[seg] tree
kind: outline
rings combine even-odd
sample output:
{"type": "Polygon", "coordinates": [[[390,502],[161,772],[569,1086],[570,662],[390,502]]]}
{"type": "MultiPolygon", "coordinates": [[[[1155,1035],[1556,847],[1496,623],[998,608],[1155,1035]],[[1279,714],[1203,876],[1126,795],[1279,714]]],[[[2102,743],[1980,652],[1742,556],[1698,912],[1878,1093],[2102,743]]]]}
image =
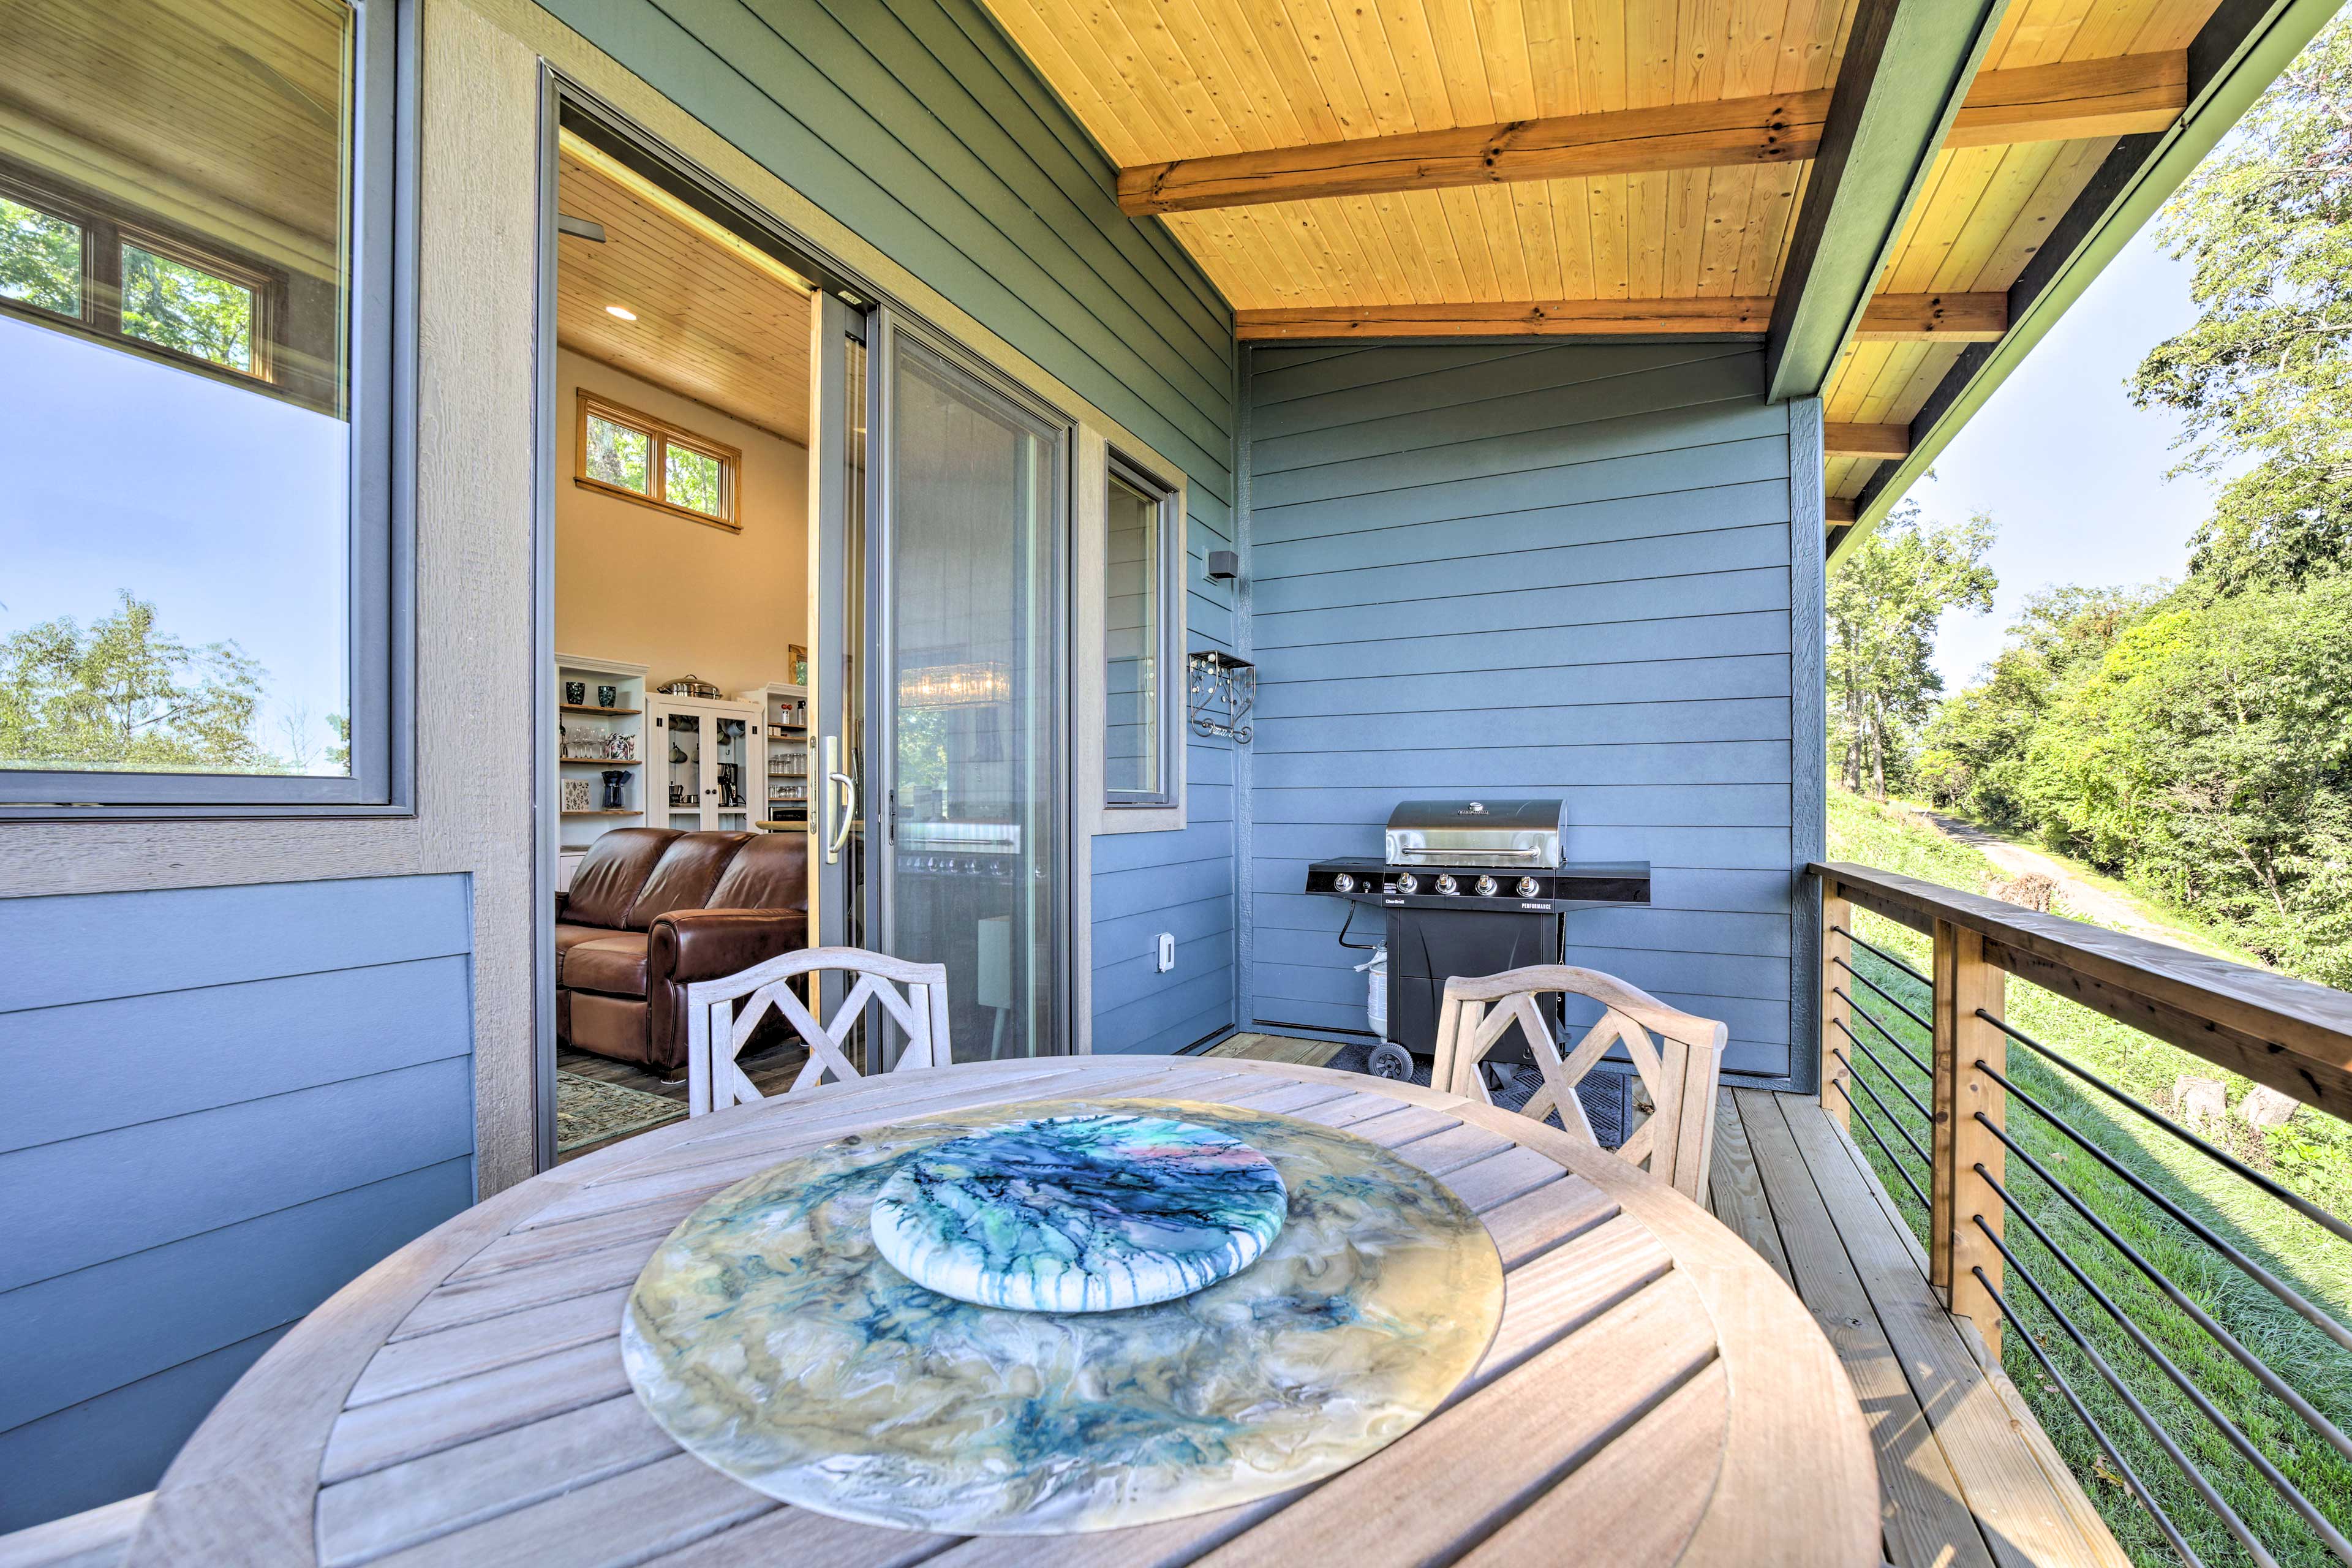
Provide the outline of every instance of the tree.
{"type": "Polygon", "coordinates": [[[125,591],[115,613],[83,628],[69,617],[47,621],[0,639],[0,756],[12,764],[77,768],[274,773],[283,765],[260,747],[251,734],[262,694],[263,668],[232,641],[192,647],[157,628],[155,607],[125,591]]]}
{"type": "Polygon", "coordinates": [[[2023,779],[2028,752],[2037,728],[2050,709],[2093,672],[2119,638],[2170,591],[2161,584],[2140,588],[2063,586],[2042,590],[2026,597],[2001,651],[1979,674],[1976,683],[1943,702],[1927,726],[1916,771],[1935,803],[1959,806],[1979,820],[2005,826],[2034,826],[2023,779]]]}
{"type": "Polygon", "coordinates": [[[2031,809],[2053,841],[2230,921],[2266,959],[2332,984],[2352,984],[2352,574],[2301,589],[2254,589],[2215,599],[2184,594],[2126,630],[2093,672],[2052,710],[2032,736],[2024,772],[2031,809]]]}
{"type": "Polygon", "coordinates": [[[1840,567],[1828,583],[1829,687],[1839,717],[1832,745],[1841,748],[1847,786],[1860,792],[1866,757],[1874,794],[1885,796],[1890,755],[1899,760],[1903,740],[1923,721],[1943,685],[1929,662],[1937,624],[1950,608],[1989,613],[1998,579],[1983,561],[1995,537],[1990,519],[1979,513],[1965,523],[1926,525],[1917,503],[1906,501],[1840,567]]]}
{"type": "Polygon", "coordinates": [[[2158,233],[2170,252],[2193,262],[2197,323],[2149,351],[2129,386],[2137,405],[2161,405],[2186,416],[2184,471],[2215,474],[2243,466],[2218,488],[2213,512],[2195,538],[2191,572],[2220,592],[2304,581],[2352,568],[2352,12],[2328,25],[2263,96],[2225,143],[2194,173],[2167,208],[2158,233]]]}

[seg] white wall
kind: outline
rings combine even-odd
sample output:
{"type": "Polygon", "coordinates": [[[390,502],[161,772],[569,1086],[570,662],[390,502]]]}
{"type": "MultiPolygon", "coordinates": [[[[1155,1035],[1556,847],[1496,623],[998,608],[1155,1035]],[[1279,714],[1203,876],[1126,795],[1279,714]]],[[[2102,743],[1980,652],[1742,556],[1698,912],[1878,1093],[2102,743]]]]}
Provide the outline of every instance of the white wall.
{"type": "Polygon", "coordinates": [[[691,672],[730,694],[792,679],[786,647],[807,644],[806,448],[567,350],[558,354],[555,647],[564,654],[645,663],[656,686],[691,672]],[[576,390],[581,388],[740,448],[743,455],[736,533],[576,485],[576,390]]]}

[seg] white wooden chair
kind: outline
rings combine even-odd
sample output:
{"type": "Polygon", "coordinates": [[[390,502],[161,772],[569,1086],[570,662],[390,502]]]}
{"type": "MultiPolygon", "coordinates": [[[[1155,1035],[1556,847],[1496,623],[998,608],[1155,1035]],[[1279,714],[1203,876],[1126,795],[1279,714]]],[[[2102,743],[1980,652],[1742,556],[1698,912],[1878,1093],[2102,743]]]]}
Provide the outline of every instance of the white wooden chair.
{"type": "Polygon", "coordinates": [[[1524,1110],[1538,1121],[1556,1108],[1568,1132],[1599,1145],[1574,1088],[1614,1045],[1622,1044],[1654,1101],[1654,1112],[1626,1139],[1617,1154],[1664,1177],[1693,1200],[1705,1203],[1715,1121],[1714,1105],[1727,1029],[1724,1024],[1675,1010],[1622,980],[1604,973],[1566,965],[1537,965],[1482,977],[1451,977],[1445,986],[1435,1045],[1432,1083],[1458,1094],[1492,1104],[1479,1065],[1514,1023],[1517,1025],[1545,1080],[1524,1110]],[[1536,999],[1551,993],[1585,996],[1602,1005],[1603,1015],[1563,1058],[1536,999]]]}
{"type": "Polygon", "coordinates": [[[808,1060],[785,1093],[785,1098],[822,1085],[829,1070],[837,1082],[861,1078],[844,1048],[868,1001],[878,1003],[903,1028],[908,1042],[890,1071],[918,1069],[950,1062],[946,970],[942,964],[915,963],[856,948],[824,947],[785,953],[733,975],[688,985],[689,1117],[764,1099],[742,1071],[736,1058],[771,1006],[781,1013],[808,1047],[808,1060]],[[835,970],[856,975],[828,1024],[822,1025],[789,984],[799,976],[835,970]],[[908,987],[903,996],[891,984],[893,980],[908,987]]]}

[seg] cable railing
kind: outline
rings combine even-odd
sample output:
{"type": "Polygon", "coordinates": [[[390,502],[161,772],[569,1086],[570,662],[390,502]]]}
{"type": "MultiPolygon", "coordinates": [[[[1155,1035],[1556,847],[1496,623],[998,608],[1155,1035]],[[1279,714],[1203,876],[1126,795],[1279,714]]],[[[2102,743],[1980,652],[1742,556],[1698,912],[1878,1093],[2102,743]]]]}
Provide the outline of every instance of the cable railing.
{"type": "Polygon", "coordinates": [[[1854,864],[1814,866],[1822,881],[1822,1106],[1861,1143],[1923,1244],[1930,1283],[1955,1317],[1968,1319],[2011,1374],[2135,1559],[2151,1563],[2352,1565],[2352,1225],[2271,1169],[2261,1138],[2183,1125],[2147,1084],[2159,1065],[2143,1050],[2132,1073],[2082,1057],[2110,1039],[2154,1039],[2339,1118],[2352,1106],[2352,994],[1854,864]],[[1856,910],[1895,923],[1874,942],[1855,933],[1856,910]],[[1913,931],[1929,939],[1927,969],[1904,955],[1913,931]]]}

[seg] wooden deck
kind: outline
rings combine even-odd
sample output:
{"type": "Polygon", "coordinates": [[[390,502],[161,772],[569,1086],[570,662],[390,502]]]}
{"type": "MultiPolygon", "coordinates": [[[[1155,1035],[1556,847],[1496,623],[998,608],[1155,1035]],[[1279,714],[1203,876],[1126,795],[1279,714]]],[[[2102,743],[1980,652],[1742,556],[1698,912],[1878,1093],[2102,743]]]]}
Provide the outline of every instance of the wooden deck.
{"type": "Polygon", "coordinates": [[[1815,1102],[1799,1096],[1728,1089],[1719,1098],[1709,1206],[1792,1284],[1843,1361],[1871,1427],[1880,1473],[1885,1552],[1894,1568],[1970,1568],[2126,1564],[2128,1561],[2017,1391],[1990,1357],[1972,1326],[1946,1313],[1928,1287],[1925,1253],[1858,1150],[1815,1102]]]}

